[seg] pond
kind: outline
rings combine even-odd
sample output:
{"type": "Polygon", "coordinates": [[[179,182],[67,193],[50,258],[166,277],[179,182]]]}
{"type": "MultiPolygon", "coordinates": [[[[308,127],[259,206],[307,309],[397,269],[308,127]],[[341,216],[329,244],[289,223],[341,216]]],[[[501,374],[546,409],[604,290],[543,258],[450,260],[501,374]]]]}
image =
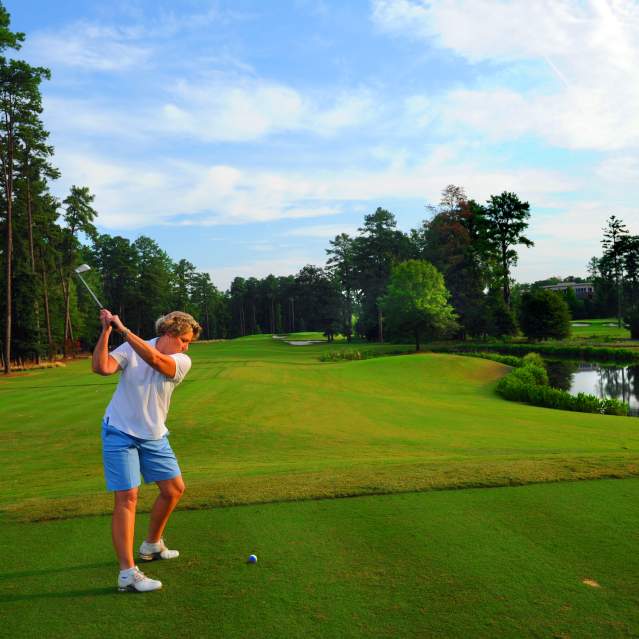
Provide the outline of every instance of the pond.
{"type": "Polygon", "coordinates": [[[565,390],[574,395],[581,392],[594,395],[601,398],[614,398],[628,403],[630,407],[630,415],[639,416],[639,365],[610,365],[593,362],[561,360],[549,360],[545,360],[551,386],[565,390]]]}

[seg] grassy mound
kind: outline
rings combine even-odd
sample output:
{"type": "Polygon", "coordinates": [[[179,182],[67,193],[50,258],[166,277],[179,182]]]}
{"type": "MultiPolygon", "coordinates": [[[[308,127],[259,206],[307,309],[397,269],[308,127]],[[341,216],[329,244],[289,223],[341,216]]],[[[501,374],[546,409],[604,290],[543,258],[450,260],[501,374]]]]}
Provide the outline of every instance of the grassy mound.
{"type": "MultiPolygon", "coordinates": [[[[570,413],[505,402],[493,392],[496,382],[508,369],[495,362],[443,354],[420,354],[342,363],[320,363],[317,356],[336,348],[335,343],[294,347],[265,335],[233,341],[192,346],[193,370],[175,393],[170,418],[171,439],[188,485],[182,508],[436,489],[505,485],[558,480],[638,475],[639,430],[635,419],[570,413]]],[[[0,466],[5,489],[0,497],[0,509],[26,521],[109,512],[112,500],[103,491],[99,435],[101,417],[117,380],[91,375],[88,361],[79,361],[60,369],[36,372],[0,381],[0,466]]],[[[141,506],[147,508],[154,494],[154,489],[142,490],[141,506]]]]}

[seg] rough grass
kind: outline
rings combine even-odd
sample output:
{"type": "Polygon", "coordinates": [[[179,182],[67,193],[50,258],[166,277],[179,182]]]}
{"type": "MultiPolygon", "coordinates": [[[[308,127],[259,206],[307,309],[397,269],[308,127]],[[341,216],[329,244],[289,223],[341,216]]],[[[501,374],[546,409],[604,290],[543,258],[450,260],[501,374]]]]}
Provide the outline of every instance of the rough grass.
{"type": "MultiPolygon", "coordinates": [[[[494,393],[495,382],[508,370],[495,362],[441,354],[420,354],[342,363],[319,363],[317,355],[349,344],[322,344],[294,347],[264,335],[227,342],[192,346],[193,368],[186,381],[175,392],[170,419],[171,438],[188,486],[182,508],[481,486],[500,486],[536,482],[638,475],[639,432],[636,419],[569,413],[505,402],[494,393]]],[[[20,520],[39,520],[109,512],[111,499],[103,491],[99,437],[100,419],[117,379],[91,375],[87,360],[59,368],[0,381],[0,475],[5,489],[0,497],[0,510],[20,520]]],[[[154,492],[142,490],[141,507],[147,509],[154,492]]]]}

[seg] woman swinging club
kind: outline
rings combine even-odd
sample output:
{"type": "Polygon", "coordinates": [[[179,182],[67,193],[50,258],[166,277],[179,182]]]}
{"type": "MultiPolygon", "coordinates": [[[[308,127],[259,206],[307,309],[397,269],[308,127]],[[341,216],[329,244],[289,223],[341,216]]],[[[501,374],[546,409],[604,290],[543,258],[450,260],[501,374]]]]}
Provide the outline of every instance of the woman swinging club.
{"type": "Polygon", "coordinates": [[[107,490],[114,492],[115,499],[112,523],[112,539],[120,566],[118,590],[143,592],[161,589],[161,582],[146,577],[133,562],[133,548],[136,505],[141,472],[146,483],[156,482],[160,492],[152,508],[147,536],[139,550],[139,558],[145,561],[176,558],[180,552],[167,549],[162,537],[168,518],[185,490],[180,469],[168,440],[165,422],[173,389],[184,379],[191,366],[191,359],[185,354],[191,342],[197,339],[201,328],[191,315],[177,311],[167,314],[156,321],[157,338],[145,341],[125,327],[118,316],[103,308],[100,313],[102,332],[93,354],[92,370],[101,375],[110,375],[122,370],[119,382],[105,413],[102,427],[103,459],[107,490]],[[108,341],[113,327],[122,334],[125,342],[109,354],[108,341]]]}

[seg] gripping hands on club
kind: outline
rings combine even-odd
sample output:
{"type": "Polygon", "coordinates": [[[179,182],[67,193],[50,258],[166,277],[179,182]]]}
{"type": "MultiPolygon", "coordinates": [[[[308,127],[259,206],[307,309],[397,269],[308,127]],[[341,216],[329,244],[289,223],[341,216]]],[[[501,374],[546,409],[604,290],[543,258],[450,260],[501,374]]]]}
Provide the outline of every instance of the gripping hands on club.
{"type": "Polygon", "coordinates": [[[128,331],[120,319],[118,315],[114,315],[107,309],[100,309],[100,321],[104,330],[109,327],[113,328],[119,332],[123,332],[128,331]]]}

